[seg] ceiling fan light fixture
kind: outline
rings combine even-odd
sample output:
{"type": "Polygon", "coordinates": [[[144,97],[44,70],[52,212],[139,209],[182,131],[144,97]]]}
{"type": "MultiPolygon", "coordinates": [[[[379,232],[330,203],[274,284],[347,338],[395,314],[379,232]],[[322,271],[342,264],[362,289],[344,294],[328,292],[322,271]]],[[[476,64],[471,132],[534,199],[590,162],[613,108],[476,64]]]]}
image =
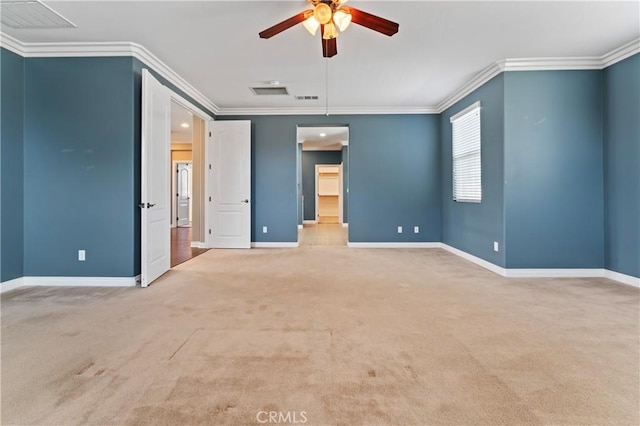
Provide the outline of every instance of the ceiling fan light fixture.
{"type": "Polygon", "coordinates": [[[338,28],[341,32],[346,30],[351,22],[352,18],[351,14],[349,12],[342,9],[338,9],[333,16],[333,21],[338,28]]]}
{"type": "Polygon", "coordinates": [[[312,14],[308,19],[302,22],[304,26],[311,35],[315,35],[320,25],[320,24],[315,18],[312,14]]]}
{"type": "Polygon", "coordinates": [[[315,6],[314,13],[314,17],[320,24],[324,25],[328,24],[331,20],[332,16],[332,8],[328,5],[324,3],[319,3],[315,6]]]}
{"type": "Polygon", "coordinates": [[[324,25],[323,35],[323,39],[327,40],[337,38],[338,34],[336,27],[333,22],[329,22],[328,24],[324,25]]]}

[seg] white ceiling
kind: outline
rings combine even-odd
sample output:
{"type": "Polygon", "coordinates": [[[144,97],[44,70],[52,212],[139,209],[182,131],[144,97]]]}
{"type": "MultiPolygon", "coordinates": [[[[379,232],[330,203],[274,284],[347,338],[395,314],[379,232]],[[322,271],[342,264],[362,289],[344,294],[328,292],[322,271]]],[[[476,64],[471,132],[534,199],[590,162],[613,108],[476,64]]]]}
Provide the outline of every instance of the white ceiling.
{"type": "Polygon", "coordinates": [[[435,106],[492,62],[508,58],[573,57],[600,56],[640,36],[640,1],[557,2],[552,1],[446,2],[424,1],[350,1],[349,5],[400,23],[399,33],[390,38],[354,24],[338,37],[338,56],[328,60],[322,59],[319,35],[312,37],[301,24],[267,40],[258,38],[258,32],[307,8],[308,4],[302,0],[284,1],[46,1],[48,5],[78,26],[74,29],[20,30],[3,27],[2,31],[23,42],[135,42],[145,47],[221,108],[313,107],[372,108],[417,108],[435,106]],[[319,95],[318,101],[296,101],[293,96],[255,97],[248,86],[265,84],[276,79],[294,95],[319,95]],[[326,95],[327,69],[328,73],[328,101],[326,95]]]}
{"type": "Polygon", "coordinates": [[[179,104],[173,101],[171,103],[171,132],[172,142],[187,143],[192,143],[193,135],[193,114],[179,104]],[[183,122],[190,126],[187,128],[182,127],[183,122]]]}
{"type": "Polygon", "coordinates": [[[342,150],[343,145],[348,145],[349,137],[349,126],[297,126],[297,142],[303,144],[303,150],[333,150],[337,151],[342,150]]]}

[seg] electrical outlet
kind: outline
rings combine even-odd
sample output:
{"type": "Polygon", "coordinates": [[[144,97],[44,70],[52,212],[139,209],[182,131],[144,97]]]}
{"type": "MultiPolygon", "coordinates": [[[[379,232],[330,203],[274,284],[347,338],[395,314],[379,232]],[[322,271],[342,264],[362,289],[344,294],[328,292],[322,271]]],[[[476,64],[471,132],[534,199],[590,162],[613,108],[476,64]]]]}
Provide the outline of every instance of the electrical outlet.
{"type": "Polygon", "coordinates": [[[418,234],[419,232],[419,226],[414,226],[414,233],[418,234]]]}
{"type": "Polygon", "coordinates": [[[268,233],[268,228],[267,226],[263,226],[262,231],[264,234],[268,233]]]}
{"type": "Polygon", "coordinates": [[[496,241],[494,241],[493,246],[495,252],[498,252],[499,250],[499,243],[496,241]]]}
{"type": "Polygon", "coordinates": [[[402,226],[398,226],[397,229],[397,233],[402,234],[403,230],[402,226]]]}
{"type": "Polygon", "coordinates": [[[78,261],[85,261],[86,259],[86,251],[84,250],[78,250],[78,261]]]}

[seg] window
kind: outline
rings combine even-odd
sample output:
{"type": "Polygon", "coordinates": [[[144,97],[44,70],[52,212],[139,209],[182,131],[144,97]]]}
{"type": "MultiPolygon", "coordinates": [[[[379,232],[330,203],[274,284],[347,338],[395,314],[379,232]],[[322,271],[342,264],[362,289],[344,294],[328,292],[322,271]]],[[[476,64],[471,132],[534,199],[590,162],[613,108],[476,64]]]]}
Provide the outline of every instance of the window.
{"type": "Polygon", "coordinates": [[[481,139],[480,116],[480,102],[477,102],[450,118],[452,129],[453,184],[453,200],[460,202],[481,202],[482,195],[481,182],[481,139]]]}

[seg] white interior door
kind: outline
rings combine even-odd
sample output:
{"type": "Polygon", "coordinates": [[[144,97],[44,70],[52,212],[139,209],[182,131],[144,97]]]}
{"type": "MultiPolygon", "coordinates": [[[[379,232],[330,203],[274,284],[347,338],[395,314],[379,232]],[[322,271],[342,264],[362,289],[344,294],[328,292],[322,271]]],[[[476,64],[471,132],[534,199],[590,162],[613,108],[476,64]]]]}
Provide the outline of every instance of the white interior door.
{"type": "Polygon", "coordinates": [[[141,209],[141,286],[146,287],[156,279],[170,269],[170,226],[171,208],[169,195],[171,166],[170,161],[170,95],[168,90],[145,69],[143,69],[142,80],[142,156],[141,201],[140,205],[141,209]]]}
{"type": "Polygon", "coordinates": [[[213,121],[212,126],[212,133],[210,141],[209,157],[211,186],[211,197],[210,246],[214,248],[250,248],[251,240],[251,121],[213,121]]]}
{"type": "Polygon", "coordinates": [[[192,165],[189,163],[177,163],[176,168],[176,184],[177,226],[188,226],[190,222],[191,184],[191,175],[192,165]]]}

